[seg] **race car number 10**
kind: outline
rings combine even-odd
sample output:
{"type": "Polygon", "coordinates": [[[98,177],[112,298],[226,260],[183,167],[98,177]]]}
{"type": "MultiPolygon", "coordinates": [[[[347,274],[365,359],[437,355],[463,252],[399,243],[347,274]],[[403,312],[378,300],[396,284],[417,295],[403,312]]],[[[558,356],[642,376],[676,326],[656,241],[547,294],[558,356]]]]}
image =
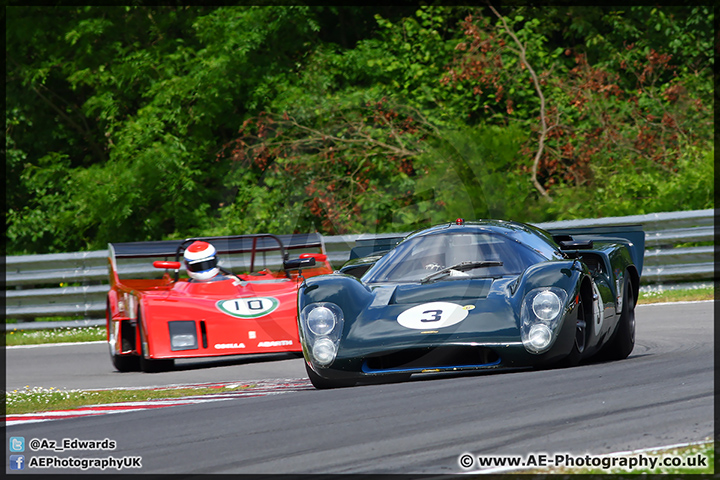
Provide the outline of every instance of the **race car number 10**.
{"type": "Polygon", "coordinates": [[[434,329],[447,327],[459,323],[467,317],[469,311],[474,306],[462,306],[454,303],[446,302],[432,302],[413,307],[401,313],[397,318],[398,323],[406,328],[423,330],[430,328],[434,329]]]}
{"type": "Polygon", "coordinates": [[[219,310],[234,317],[243,318],[257,318],[268,314],[276,310],[279,305],[279,301],[275,298],[271,297],[254,297],[252,298],[244,298],[224,300],[218,301],[216,305],[219,310]]]}

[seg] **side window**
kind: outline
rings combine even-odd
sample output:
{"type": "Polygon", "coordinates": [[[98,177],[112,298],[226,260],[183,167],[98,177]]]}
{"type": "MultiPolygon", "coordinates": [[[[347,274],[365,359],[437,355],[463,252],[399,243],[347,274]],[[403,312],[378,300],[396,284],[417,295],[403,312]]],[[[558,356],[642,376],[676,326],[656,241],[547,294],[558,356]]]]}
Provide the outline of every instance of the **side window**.
{"type": "Polygon", "coordinates": [[[510,235],[515,239],[537,252],[547,259],[551,259],[562,258],[562,256],[554,245],[542,237],[532,233],[522,230],[515,230],[510,235]]]}

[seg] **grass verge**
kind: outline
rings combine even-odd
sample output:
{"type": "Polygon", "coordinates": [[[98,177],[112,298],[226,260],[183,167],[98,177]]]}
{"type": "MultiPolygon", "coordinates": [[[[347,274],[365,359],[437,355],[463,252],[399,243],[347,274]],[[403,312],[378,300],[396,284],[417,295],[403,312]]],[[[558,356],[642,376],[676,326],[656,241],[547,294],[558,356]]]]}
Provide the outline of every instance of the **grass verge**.
{"type": "Polygon", "coordinates": [[[93,326],[89,327],[74,327],[50,329],[26,330],[14,328],[6,331],[5,335],[6,345],[11,346],[40,344],[55,343],[78,342],[102,341],[106,340],[106,330],[104,326],[93,326]]]}
{"type": "Polygon", "coordinates": [[[253,387],[248,384],[233,384],[226,386],[202,387],[174,387],[147,389],[76,390],[69,390],[27,386],[23,389],[6,392],[6,414],[9,415],[71,409],[93,405],[128,402],[146,401],[233,392],[253,387]]]}
{"type": "Polygon", "coordinates": [[[641,292],[638,300],[638,304],[648,304],[665,302],[688,301],[693,301],[714,300],[714,286],[709,286],[692,289],[660,290],[655,291],[641,292]]]}

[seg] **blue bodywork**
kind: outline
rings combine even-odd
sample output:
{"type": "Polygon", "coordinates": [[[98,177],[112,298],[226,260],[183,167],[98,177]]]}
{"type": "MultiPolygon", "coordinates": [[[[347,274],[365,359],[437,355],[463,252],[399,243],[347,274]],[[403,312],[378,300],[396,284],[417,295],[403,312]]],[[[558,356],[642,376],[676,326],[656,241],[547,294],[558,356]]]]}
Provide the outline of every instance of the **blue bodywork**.
{"type": "Polygon", "coordinates": [[[630,298],[634,308],[642,265],[644,234],[640,227],[624,227],[616,229],[547,232],[531,225],[495,220],[440,225],[410,234],[389,251],[386,246],[395,241],[379,242],[382,251],[363,250],[365,257],[353,259],[336,273],[309,278],[298,292],[299,330],[308,372],[315,385],[321,388],[386,376],[393,377],[415,373],[560,365],[567,357],[588,358],[600,352],[617,334],[623,311],[623,298],[630,298]],[[530,292],[556,291],[563,304],[553,326],[552,345],[538,354],[529,350],[521,333],[524,324],[532,324],[530,292]],[[320,366],[312,352],[318,337],[311,333],[302,312],[321,304],[335,304],[342,310],[342,322],[331,336],[337,350],[332,363],[320,366]],[[433,270],[413,270],[413,262],[435,258],[447,259],[471,251],[480,258],[497,256],[476,269],[459,262],[457,270],[446,267],[442,260],[428,264],[433,270]],[[347,273],[358,272],[358,265],[364,266],[361,278],[347,273]],[[629,285],[634,294],[629,296],[624,290],[629,285]]]}

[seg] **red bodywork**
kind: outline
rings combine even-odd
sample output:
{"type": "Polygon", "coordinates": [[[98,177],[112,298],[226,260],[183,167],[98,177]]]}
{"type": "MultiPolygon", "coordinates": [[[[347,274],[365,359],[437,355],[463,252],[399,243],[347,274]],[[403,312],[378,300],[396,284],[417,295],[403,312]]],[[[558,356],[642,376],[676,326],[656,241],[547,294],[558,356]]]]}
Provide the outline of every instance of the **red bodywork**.
{"type": "Polygon", "coordinates": [[[112,362],[120,371],[140,369],[149,371],[148,365],[171,364],[171,359],[279,352],[301,352],[297,322],[297,291],[303,277],[332,273],[320,235],[298,236],[276,236],[266,235],[202,238],[216,245],[219,259],[224,254],[247,254],[251,267],[244,273],[235,273],[229,270],[218,281],[198,282],[179,277],[180,268],[179,258],[184,247],[196,239],[172,242],[141,242],[109,245],[110,283],[107,306],[107,336],[112,362]],[[272,255],[287,260],[289,250],[303,251],[299,258],[313,258],[316,265],[286,271],[282,266],[254,271],[260,259],[272,255]],[[165,270],[155,270],[163,277],[154,279],[121,279],[118,269],[118,259],[134,259],[134,269],[139,270],[138,265],[154,266],[165,270]]]}

